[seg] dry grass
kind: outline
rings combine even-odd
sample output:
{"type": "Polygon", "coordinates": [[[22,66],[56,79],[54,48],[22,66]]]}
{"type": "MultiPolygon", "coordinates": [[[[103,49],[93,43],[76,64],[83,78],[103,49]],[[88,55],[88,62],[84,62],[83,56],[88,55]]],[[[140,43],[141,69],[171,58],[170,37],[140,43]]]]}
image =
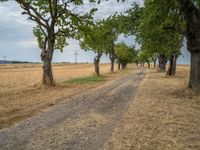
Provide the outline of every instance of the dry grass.
{"type": "Polygon", "coordinates": [[[177,76],[172,78],[165,78],[165,73],[159,73],[154,70],[150,69],[148,75],[141,85],[137,95],[134,101],[119,123],[119,124],[114,130],[112,135],[108,141],[104,146],[104,148],[109,150],[113,149],[118,150],[164,150],[200,150],[200,96],[193,95],[187,88],[187,81],[188,77],[189,67],[185,66],[179,66],[178,69],[177,76]]]}
{"type": "MultiPolygon", "coordinates": [[[[44,111],[48,108],[72,96],[96,87],[106,83],[115,78],[124,74],[125,73],[119,73],[109,74],[107,80],[102,82],[90,84],[81,84],[83,85],[75,84],[67,84],[69,83],[64,84],[63,81],[71,79],[71,78],[87,76],[94,74],[94,69],[93,64],[67,64],[63,65],[55,65],[53,66],[55,81],[56,79],[57,85],[54,87],[50,88],[43,86],[40,84],[42,72],[41,69],[41,65],[0,65],[0,79],[1,77],[0,86],[0,129],[7,127],[22,120],[32,116],[42,111],[44,111]]],[[[101,73],[108,74],[110,66],[109,64],[101,64],[101,73]]]]}
{"type": "MultiPolygon", "coordinates": [[[[77,119],[69,119],[64,121],[59,124],[58,124],[52,128],[47,128],[44,130],[43,130],[31,140],[31,148],[36,149],[43,149],[43,145],[47,145],[50,143],[56,143],[56,145],[61,145],[64,143],[71,143],[74,139],[85,140],[88,136],[86,137],[82,136],[85,134],[90,134],[88,135],[93,136],[101,131],[102,126],[110,122],[109,117],[101,115],[94,112],[89,113],[91,114],[84,115],[80,117],[77,117],[77,119]],[[44,141],[40,139],[46,137],[44,138],[48,137],[49,141],[44,141]],[[79,138],[79,137],[83,137],[80,139],[79,138]],[[39,136],[42,135],[42,137],[39,136]]],[[[66,147],[58,147],[58,149],[66,149],[66,147]]]]}

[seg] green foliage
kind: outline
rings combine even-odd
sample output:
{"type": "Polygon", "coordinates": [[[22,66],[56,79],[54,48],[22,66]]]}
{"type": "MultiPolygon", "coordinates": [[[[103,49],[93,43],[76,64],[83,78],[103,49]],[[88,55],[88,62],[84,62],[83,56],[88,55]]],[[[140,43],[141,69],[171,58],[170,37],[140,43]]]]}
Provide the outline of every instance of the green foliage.
{"type": "Polygon", "coordinates": [[[138,4],[134,3],[133,4],[131,9],[127,11],[125,15],[121,15],[118,17],[119,23],[119,30],[124,33],[126,34],[133,35],[137,35],[138,29],[139,26],[141,21],[142,21],[142,17],[144,10],[144,8],[139,6],[138,4]]]}
{"type": "Polygon", "coordinates": [[[98,52],[103,52],[107,54],[111,50],[114,48],[114,41],[116,41],[118,37],[119,34],[118,29],[118,24],[116,16],[112,16],[104,20],[102,20],[98,22],[95,22],[92,26],[91,24],[83,26],[83,31],[80,38],[80,42],[81,48],[83,48],[85,50],[91,50],[97,53],[98,52]]]}
{"type": "Polygon", "coordinates": [[[148,62],[148,63],[152,61],[152,56],[151,52],[146,49],[142,49],[139,53],[138,55],[140,63],[141,62],[145,62],[143,63],[147,62],[148,62]]]}
{"type": "Polygon", "coordinates": [[[145,0],[144,7],[139,9],[137,5],[132,8],[129,12],[129,19],[132,16],[133,19],[137,20],[137,18],[139,18],[137,22],[136,20],[133,25],[134,26],[133,28],[129,28],[130,32],[128,33],[131,33],[137,36],[137,41],[142,45],[142,49],[146,49],[144,50],[146,51],[142,50],[142,56],[144,52],[146,56],[152,57],[156,54],[164,54],[168,56],[169,56],[173,53],[181,54],[180,53],[180,49],[182,45],[183,41],[183,35],[179,33],[184,31],[185,25],[183,17],[180,14],[179,4],[175,1],[169,0],[171,1],[161,0],[145,0]],[[140,15],[137,15],[138,12],[140,12],[140,15]],[[173,33],[172,31],[171,29],[173,29],[173,33]]]}
{"type": "Polygon", "coordinates": [[[54,41],[54,45],[55,49],[58,49],[62,51],[63,49],[67,44],[67,39],[70,38],[77,38],[81,29],[81,26],[91,23],[93,18],[92,17],[93,14],[96,10],[96,8],[91,9],[88,13],[82,14],[72,10],[72,9],[80,6],[83,5],[83,0],[63,1],[36,0],[35,1],[29,0],[16,0],[17,3],[19,3],[23,10],[24,10],[22,14],[27,15],[29,20],[35,21],[34,22],[38,25],[35,26],[33,30],[34,34],[37,38],[39,47],[45,49],[51,41],[54,41]]]}
{"type": "Polygon", "coordinates": [[[104,76],[90,76],[86,77],[83,77],[71,79],[64,82],[64,83],[77,84],[83,84],[94,83],[99,82],[106,81],[106,77],[104,76]]]}
{"type": "Polygon", "coordinates": [[[135,47],[129,47],[124,43],[120,43],[116,45],[115,48],[115,53],[117,58],[119,62],[124,62],[125,64],[133,62],[134,60],[137,56],[137,50],[136,52],[135,47]]]}

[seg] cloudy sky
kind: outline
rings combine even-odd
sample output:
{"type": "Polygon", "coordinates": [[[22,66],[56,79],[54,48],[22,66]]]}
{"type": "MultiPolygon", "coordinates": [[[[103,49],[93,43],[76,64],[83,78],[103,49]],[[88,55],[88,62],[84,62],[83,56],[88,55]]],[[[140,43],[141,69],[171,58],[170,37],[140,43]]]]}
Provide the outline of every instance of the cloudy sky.
{"type": "MultiPolygon", "coordinates": [[[[21,15],[21,8],[14,2],[9,2],[7,3],[1,3],[0,6],[0,60],[4,59],[5,55],[7,60],[33,61],[38,62],[40,61],[40,50],[37,45],[37,41],[33,35],[32,30],[34,23],[26,19],[26,16],[21,15]]],[[[74,62],[75,58],[74,54],[76,50],[78,53],[78,62],[92,62],[95,54],[92,52],[86,52],[80,48],[78,41],[73,40],[69,40],[69,45],[65,48],[63,54],[59,51],[55,51],[53,59],[54,62],[74,62]]],[[[120,13],[126,11],[131,7],[131,3],[135,2],[142,5],[144,1],[140,0],[129,0],[123,3],[117,3],[116,0],[111,0],[107,2],[103,2],[97,6],[99,10],[96,12],[95,17],[97,19],[107,18],[108,17],[116,12],[120,13]]],[[[178,63],[189,63],[190,56],[186,49],[186,45],[184,45],[182,52],[184,56],[180,56],[178,63]]],[[[134,37],[130,37],[126,38],[120,35],[118,42],[124,41],[129,45],[135,44],[134,37]]],[[[101,62],[109,62],[109,59],[104,55],[101,62]]]]}

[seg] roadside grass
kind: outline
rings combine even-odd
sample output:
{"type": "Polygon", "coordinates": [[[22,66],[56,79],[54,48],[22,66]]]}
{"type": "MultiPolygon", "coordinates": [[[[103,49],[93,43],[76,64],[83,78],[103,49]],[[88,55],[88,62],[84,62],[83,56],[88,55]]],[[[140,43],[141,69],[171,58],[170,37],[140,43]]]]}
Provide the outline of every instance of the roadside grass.
{"type": "Polygon", "coordinates": [[[87,84],[99,82],[106,81],[106,76],[85,76],[87,77],[82,77],[74,78],[64,81],[64,83],[77,84],[87,84]]]}

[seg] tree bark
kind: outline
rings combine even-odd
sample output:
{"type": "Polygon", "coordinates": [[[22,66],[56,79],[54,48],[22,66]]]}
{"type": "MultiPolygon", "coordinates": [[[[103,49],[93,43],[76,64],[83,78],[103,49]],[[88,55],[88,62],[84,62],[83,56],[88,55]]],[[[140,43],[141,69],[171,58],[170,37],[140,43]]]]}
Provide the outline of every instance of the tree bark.
{"type": "Polygon", "coordinates": [[[156,60],[152,61],[154,62],[153,67],[156,68],[156,60]]]}
{"type": "Polygon", "coordinates": [[[148,62],[147,60],[148,68],[152,67],[150,65],[150,64],[149,60],[148,62]]]}
{"type": "Polygon", "coordinates": [[[188,50],[191,54],[191,66],[189,82],[188,87],[195,90],[200,90],[200,27],[200,11],[191,0],[178,0],[179,3],[185,19],[186,21],[186,30],[187,46],[188,50]]]}
{"type": "Polygon", "coordinates": [[[136,60],[136,66],[138,66],[138,62],[136,60]]]}
{"type": "Polygon", "coordinates": [[[160,54],[159,57],[159,67],[160,71],[165,71],[166,69],[167,58],[166,58],[165,54],[160,54]]]}
{"type": "Polygon", "coordinates": [[[111,61],[111,65],[110,72],[114,72],[114,68],[115,60],[115,55],[113,51],[111,52],[110,52],[109,56],[111,61]]]}
{"type": "Polygon", "coordinates": [[[43,62],[43,66],[42,67],[43,71],[43,75],[42,82],[43,84],[49,86],[53,86],[54,84],[52,69],[52,67],[51,63],[52,57],[50,51],[44,50],[41,52],[41,58],[43,62]]]}
{"type": "Polygon", "coordinates": [[[166,76],[174,76],[176,73],[176,64],[177,58],[177,54],[172,54],[170,58],[168,72],[167,70],[166,76]]]}
{"type": "Polygon", "coordinates": [[[156,68],[156,63],[157,59],[152,57],[153,63],[153,67],[156,68]]]}
{"type": "Polygon", "coordinates": [[[121,63],[122,67],[122,71],[123,70],[126,68],[127,64],[124,62],[121,63]]]}
{"type": "Polygon", "coordinates": [[[103,53],[102,52],[98,52],[97,56],[94,58],[94,62],[95,72],[97,76],[101,76],[100,75],[99,65],[100,59],[103,53]]]}
{"type": "Polygon", "coordinates": [[[48,47],[46,50],[46,45],[47,41],[45,41],[43,49],[41,53],[41,59],[43,62],[43,67],[42,65],[43,73],[42,83],[47,86],[54,86],[54,82],[52,70],[52,65],[51,63],[53,55],[55,42],[55,38],[52,36],[51,35],[48,39],[48,47]]]}
{"type": "Polygon", "coordinates": [[[111,59],[111,66],[110,71],[113,72],[114,72],[114,69],[115,59],[111,59]]]}
{"type": "Polygon", "coordinates": [[[189,83],[188,87],[192,89],[197,90],[199,91],[200,89],[200,53],[191,53],[191,65],[190,74],[189,83]]]}
{"type": "Polygon", "coordinates": [[[119,61],[118,63],[118,70],[122,69],[121,68],[121,65],[119,61]]]}

